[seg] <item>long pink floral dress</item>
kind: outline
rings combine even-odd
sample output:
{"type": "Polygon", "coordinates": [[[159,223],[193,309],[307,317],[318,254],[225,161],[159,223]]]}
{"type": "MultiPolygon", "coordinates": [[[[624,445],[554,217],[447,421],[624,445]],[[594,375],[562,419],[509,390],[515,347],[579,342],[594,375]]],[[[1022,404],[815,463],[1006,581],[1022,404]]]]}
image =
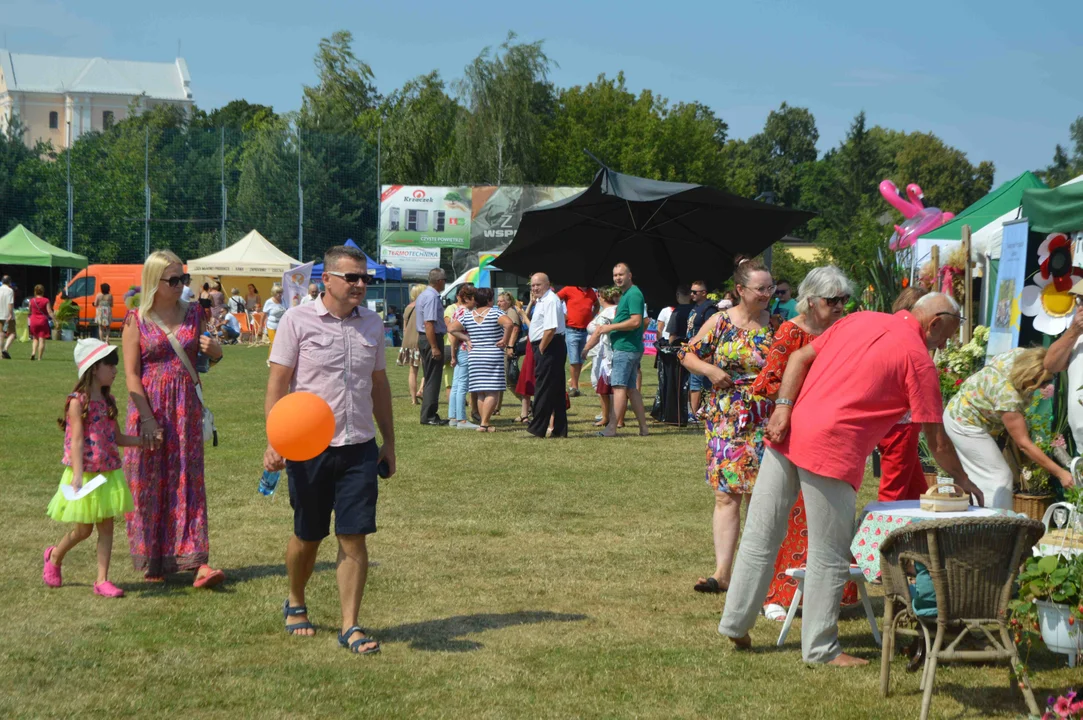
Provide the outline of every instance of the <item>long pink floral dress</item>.
{"type": "MultiPolygon", "coordinates": [[[[155,451],[127,448],[124,468],[134,499],[135,511],[127,515],[127,529],[134,568],[149,577],[159,577],[167,573],[197,569],[208,561],[209,548],[204,470],[204,449],[202,427],[202,409],[193,380],[177,356],[164,331],[154,322],[141,319],[136,311],[131,311],[124,322],[138,322],[140,333],[141,382],[156,420],[164,433],[164,443],[155,451]]],[[[184,321],[174,333],[194,366],[196,361],[201,314],[199,304],[189,303],[184,321]]],[[[137,407],[129,402],[126,433],[138,436],[140,416],[137,407]]]]}

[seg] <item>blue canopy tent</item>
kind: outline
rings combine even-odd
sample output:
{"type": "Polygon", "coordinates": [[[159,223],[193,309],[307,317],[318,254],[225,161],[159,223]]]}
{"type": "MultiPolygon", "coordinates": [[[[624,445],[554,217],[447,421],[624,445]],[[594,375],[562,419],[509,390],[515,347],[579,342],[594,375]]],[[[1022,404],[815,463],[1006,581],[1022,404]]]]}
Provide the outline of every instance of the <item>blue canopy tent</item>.
{"type": "MultiPolygon", "coordinates": [[[[402,282],[402,271],[398,268],[394,268],[379,264],[370,257],[365,254],[368,270],[378,280],[385,282],[402,282]]],[[[312,277],[314,282],[318,281],[319,276],[323,273],[324,267],[322,262],[314,265],[312,271],[312,277]]],[[[360,250],[359,246],[350,238],[343,245],[360,250]]]]}

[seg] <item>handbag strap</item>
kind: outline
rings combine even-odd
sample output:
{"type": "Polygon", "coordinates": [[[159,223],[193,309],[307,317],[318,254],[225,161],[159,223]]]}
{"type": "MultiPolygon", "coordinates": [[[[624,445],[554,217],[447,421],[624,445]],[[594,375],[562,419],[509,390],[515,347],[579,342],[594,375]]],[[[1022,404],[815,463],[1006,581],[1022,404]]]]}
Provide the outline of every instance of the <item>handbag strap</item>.
{"type": "MultiPolygon", "coordinates": [[[[152,311],[148,311],[148,318],[153,322],[163,331],[176,354],[188,372],[196,387],[197,393],[201,402],[203,400],[200,380],[189,358],[176,337],[173,330],[169,329],[161,319],[152,311]]],[[[185,304],[185,315],[187,315],[187,304],[185,304]]]]}

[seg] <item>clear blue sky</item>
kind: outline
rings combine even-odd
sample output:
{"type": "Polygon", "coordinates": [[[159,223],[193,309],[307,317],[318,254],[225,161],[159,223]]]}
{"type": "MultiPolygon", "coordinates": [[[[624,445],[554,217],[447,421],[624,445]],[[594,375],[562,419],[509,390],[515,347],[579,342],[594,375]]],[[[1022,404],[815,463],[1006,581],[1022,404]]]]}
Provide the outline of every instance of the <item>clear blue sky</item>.
{"type": "Polygon", "coordinates": [[[871,123],[906,131],[930,131],[967,153],[972,162],[989,159],[997,164],[997,183],[1050,162],[1056,142],[1067,144],[1069,123],[1083,113],[1083,1],[1020,2],[953,0],[931,4],[923,15],[917,2],[882,2],[686,0],[682,2],[614,2],[610,0],[474,1],[469,3],[246,0],[187,0],[173,4],[140,1],[0,0],[0,43],[17,52],[170,61],[180,39],[198,106],[210,110],[238,97],[286,111],[299,107],[302,85],[314,83],[313,55],[320,39],[341,28],[354,33],[356,54],[372,66],[381,92],[389,92],[410,78],[437,68],[450,81],[485,45],[498,45],[512,28],[525,40],[544,40],[547,53],[560,64],[551,77],[560,86],[585,84],[603,72],[611,76],[623,69],[631,89],[649,88],[673,101],[701,101],[729,123],[731,137],[747,137],[760,129],[768,112],[783,102],[810,108],[818,122],[821,152],[838,143],[856,112],[865,109],[871,123]]]}

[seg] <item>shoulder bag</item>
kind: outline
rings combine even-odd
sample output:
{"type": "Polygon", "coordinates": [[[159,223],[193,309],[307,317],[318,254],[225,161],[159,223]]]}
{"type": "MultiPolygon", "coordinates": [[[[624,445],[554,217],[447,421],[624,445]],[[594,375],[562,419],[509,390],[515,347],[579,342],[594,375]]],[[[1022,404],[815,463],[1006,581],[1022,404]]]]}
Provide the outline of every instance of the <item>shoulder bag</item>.
{"type": "Polygon", "coordinates": [[[197,396],[201,404],[203,412],[202,422],[204,442],[210,442],[214,448],[218,446],[217,430],[213,413],[204,401],[201,382],[190,360],[173,331],[166,326],[156,314],[151,313],[150,319],[163,331],[181,362],[188,372],[195,385],[197,396]]]}

